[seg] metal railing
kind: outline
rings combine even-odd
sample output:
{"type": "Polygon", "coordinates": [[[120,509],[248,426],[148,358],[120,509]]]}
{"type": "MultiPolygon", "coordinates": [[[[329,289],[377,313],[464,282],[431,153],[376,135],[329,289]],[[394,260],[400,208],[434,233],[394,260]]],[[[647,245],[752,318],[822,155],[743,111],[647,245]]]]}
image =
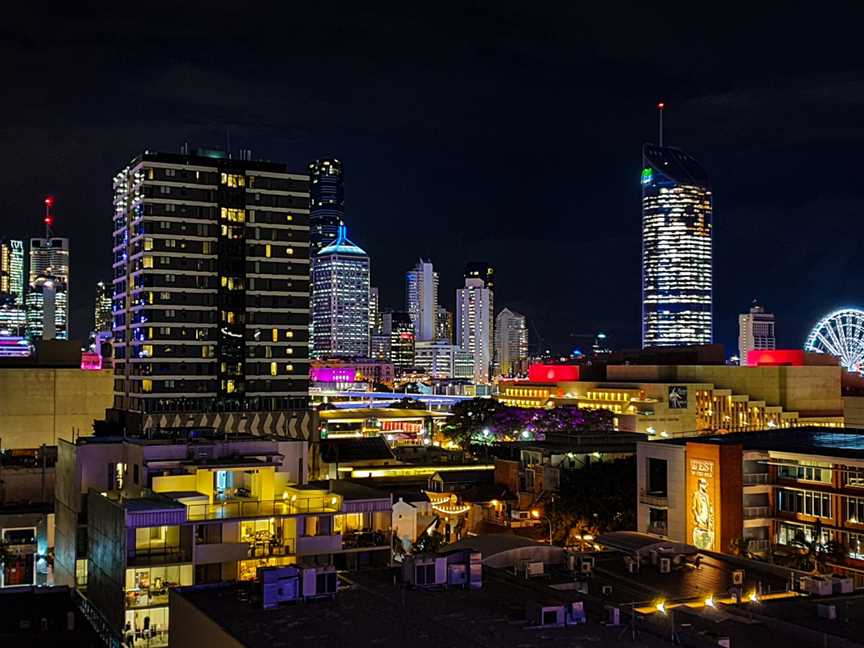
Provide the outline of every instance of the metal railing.
{"type": "Polygon", "coordinates": [[[751,506],[749,507],[743,507],[743,514],[745,519],[763,518],[770,517],[770,506],[751,506]]]}
{"type": "Polygon", "coordinates": [[[249,542],[248,558],[259,558],[273,556],[279,556],[294,555],[296,551],[292,540],[282,541],[273,540],[269,541],[259,541],[249,542]]]}
{"type": "Polygon", "coordinates": [[[658,523],[649,523],[647,530],[648,532],[653,534],[666,536],[668,531],[668,525],[663,523],[658,523]]]}
{"type": "Polygon", "coordinates": [[[747,549],[752,552],[756,552],[767,551],[770,547],[770,540],[766,539],[747,539],[747,549]]]}
{"type": "Polygon", "coordinates": [[[342,535],[342,549],[351,549],[368,548],[387,547],[391,547],[391,532],[389,531],[368,531],[352,533],[347,533],[342,535]]]}
{"type": "Polygon", "coordinates": [[[763,473],[749,473],[743,475],[743,483],[745,486],[754,485],[764,485],[769,483],[769,473],[765,472],[763,473]]]}
{"type": "Polygon", "coordinates": [[[130,566],[142,566],[190,562],[192,561],[192,553],[191,548],[178,547],[136,548],[132,548],[128,549],[127,564],[130,566]]]}
{"type": "Polygon", "coordinates": [[[322,497],[270,500],[236,500],[211,504],[187,504],[187,521],[220,520],[238,518],[245,519],[259,517],[273,517],[290,515],[339,512],[341,508],[341,498],[329,495],[322,497]]]}

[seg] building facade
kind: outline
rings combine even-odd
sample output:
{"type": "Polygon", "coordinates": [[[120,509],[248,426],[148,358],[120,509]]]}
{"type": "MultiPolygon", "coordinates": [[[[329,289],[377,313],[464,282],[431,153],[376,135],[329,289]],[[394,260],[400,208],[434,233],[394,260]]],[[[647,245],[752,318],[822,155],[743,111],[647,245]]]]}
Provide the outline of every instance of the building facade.
{"type": "Polygon", "coordinates": [[[734,547],[751,555],[794,551],[798,542],[837,543],[845,548],[846,558],[828,558],[827,567],[837,573],[854,577],[857,586],[864,584],[864,453],[860,450],[864,441],[861,430],[809,428],[790,430],[765,430],[701,439],[660,442],[642,442],[637,445],[638,531],[651,533],[704,549],[727,553],[734,547]]]}
{"type": "Polygon", "coordinates": [[[748,365],[748,356],[751,350],[772,350],[776,349],[774,314],[766,313],[763,306],[754,301],[748,313],[739,315],[739,364],[748,365]]]}
{"type": "Polygon", "coordinates": [[[524,375],[527,371],[528,349],[528,334],[525,316],[506,308],[500,312],[496,318],[494,334],[495,338],[495,365],[499,375],[504,376],[524,375]]]}
{"type": "Polygon", "coordinates": [[[432,263],[421,259],[414,268],[406,273],[406,310],[410,315],[414,326],[415,338],[418,342],[435,340],[436,335],[436,326],[438,311],[438,292],[439,280],[438,273],[434,271],[432,263]]]}
{"type": "Polygon", "coordinates": [[[415,333],[414,324],[408,312],[386,312],[382,317],[383,327],[383,333],[386,340],[388,359],[393,364],[397,374],[415,366],[415,333]]]}
{"type": "Polygon", "coordinates": [[[132,160],[114,179],[114,276],[113,280],[115,408],[142,413],[274,411],[304,408],[308,401],[309,242],[307,176],[290,172],[283,164],[228,158],[221,152],[201,151],[177,154],[145,152],[132,160]]]}
{"type": "Polygon", "coordinates": [[[94,310],[94,332],[111,332],[113,327],[112,299],[111,288],[105,282],[99,281],[96,286],[94,310]]]}
{"type": "Polygon", "coordinates": [[[433,379],[473,379],[473,358],[459,347],[443,340],[416,342],[415,361],[415,366],[424,371],[433,379]]]}
{"type": "Polygon", "coordinates": [[[439,305],[436,318],[436,331],[435,340],[442,341],[452,344],[453,342],[454,322],[453,313],[439,305]]]}
{"type": "Polygon", "coordinates": [[[24,244],[22,240],[4,239],[0,242],[0,295],[10,299],[12,305],[22,307],[24,303],[25,292],[24,269],[24,244]]]}
{"type": "Polygon", "coordinates": [[[312,263],[312,279],[313,283],[312,302],[313,338],[312,353],[315,358],[349,357],[369,357],[370,349],[369,303],[370,283],[370,260],[365,251],[348,239],[345,226],[340,226],[337,238],[318,252],[312,263]]]}
{"type": "Polygon", "coordinates": [[[27,314],[27,335],[34,340],[49,339],[69,339],[69,276],[70,272],[69,255],[69,239],[52,237],[30,239],[29,285],[25,302],[27,314]]]}
{"type": "Polygon", "coordinates": [[[712,240],[713,199],[710,182],[706,172],[692,156],[679,149],[648,144],[643,147],[642,196],[642,347],[711,344],[713,337],[712,310],[713,263],[712,240]]]}
{"type": "Polygon", "coordinates": [[[472,356],[474,363],[474,383],[483,384],[489,383],[492,358],[492,321],[492,292],[486,285],[483,279],[475,278],[466,278],[464,288],[457,289],[456,338],[457,345],[472,356]]]}
{"type": "Polygon", "coordinates": [[[344,194],[343,171],[342,163],[335,159],[321,159],[310,162],[308,169],[310,181],[310,235],[312,256],[336,239],[339,226],[343,224],[344,214],[344,194]]]}

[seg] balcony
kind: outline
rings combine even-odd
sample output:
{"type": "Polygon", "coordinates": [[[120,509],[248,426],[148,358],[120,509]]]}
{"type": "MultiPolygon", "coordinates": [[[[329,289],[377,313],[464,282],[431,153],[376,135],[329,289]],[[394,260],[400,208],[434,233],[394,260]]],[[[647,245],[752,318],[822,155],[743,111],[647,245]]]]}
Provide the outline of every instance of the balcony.
{"type": "Polygon", "coordinates": [[[373,531],[375,530],[350,533],[342,535],[342,551],[356,551],[370,549],[391,548],[391,533],[389,530],[385,531],[373,531]]]}
{"type": "Polygon", "coordinates": [[[647,532],[656,535],[667,536],[668,532],[668,524],[664,522],[654,522],[648,524],[647,532]]]}
{"type": "Polygon", "coordinates": [[[748,551],[753,552],[765,552],[769,550],[771,545],[770,540],[766,539],[761,539],[747,538],[747,547],[748,551]]]}
{"type": "Polygon", "coordinates": [[[260,517],[274,517],[306,514],[339,512],[341,508],[341,497],[328,495],[308,498],[269,500],[233,500],[225,502],[210,504],[187,504],[186,520],[191,521],[242,519],[250,519],[260,517]]]}
{"type": "Polygon", "coordinates": [[[750,506],[748,507],[743,507],[743,513],[744,519],[749,519],[766,518],[771,517],[771,511],[769,506],[750,506]]]}
{"type": "Polygon", "coordinates": [[[766,485],[770,483],[769,473],[766,472],[762,473],[748,473],[743,475],[743,486],[766,485]]]}
{"type": "Polygon", "coordinates": [[[297,548],[297,555],[312,555],[334,553],[340,551],[342,547],[342,536],[338,534],[333,535],[305,536],[298,537],[296,542],[297,548]]]}
{"type": "Polygon", "coordinates": [[[658,491],[649,491],[642,489],[639,495],[639,502],[643,504],[662,507],[668,507],[669,502],[667,493],[658,491]]]}
{"type": "Polygon", "coordinates": [[[192,553],[190,548],[178,547],[159,547],[155,548],[129,549],[127,557],[127,565],[130,567],[138,567],[171,564],[192,562],[192,553]]]}

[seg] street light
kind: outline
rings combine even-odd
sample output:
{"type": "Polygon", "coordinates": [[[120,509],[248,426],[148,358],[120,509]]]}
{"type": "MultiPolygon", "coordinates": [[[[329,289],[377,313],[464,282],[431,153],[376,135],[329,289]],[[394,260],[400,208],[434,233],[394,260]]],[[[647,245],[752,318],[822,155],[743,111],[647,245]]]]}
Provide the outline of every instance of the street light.
{"type": "Polygon", "coordinates": [[[540,511],[534,508],[531,512],[532,517],[539,520],[541,519],[545,520],[548,524],[549,530],[549,543],[551,547],[553,543],[552,540],[552,523],[550,519],[545,516],[541,516],[540,511]]]}

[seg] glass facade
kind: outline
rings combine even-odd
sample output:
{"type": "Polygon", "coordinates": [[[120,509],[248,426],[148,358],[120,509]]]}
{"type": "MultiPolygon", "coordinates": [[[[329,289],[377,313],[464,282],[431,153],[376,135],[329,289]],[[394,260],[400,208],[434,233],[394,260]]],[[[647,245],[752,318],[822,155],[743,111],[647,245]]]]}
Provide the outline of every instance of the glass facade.
{"type": "Polygon", "coordinates": [[[708,344],[712,342],[712,196],[708,175],[691,156],[678,149],[647,144],[643,149],[642,196],[642,347],[708,344]]]}
{"type": "Polygon", "coordinates": [[[313,256],[338,236],[338,227],[343,224],[344,212],[344,191],[342,163],[338,160],[321,159],[309,163],[310,189],[310,227],[311,247],[313,256]]]}

